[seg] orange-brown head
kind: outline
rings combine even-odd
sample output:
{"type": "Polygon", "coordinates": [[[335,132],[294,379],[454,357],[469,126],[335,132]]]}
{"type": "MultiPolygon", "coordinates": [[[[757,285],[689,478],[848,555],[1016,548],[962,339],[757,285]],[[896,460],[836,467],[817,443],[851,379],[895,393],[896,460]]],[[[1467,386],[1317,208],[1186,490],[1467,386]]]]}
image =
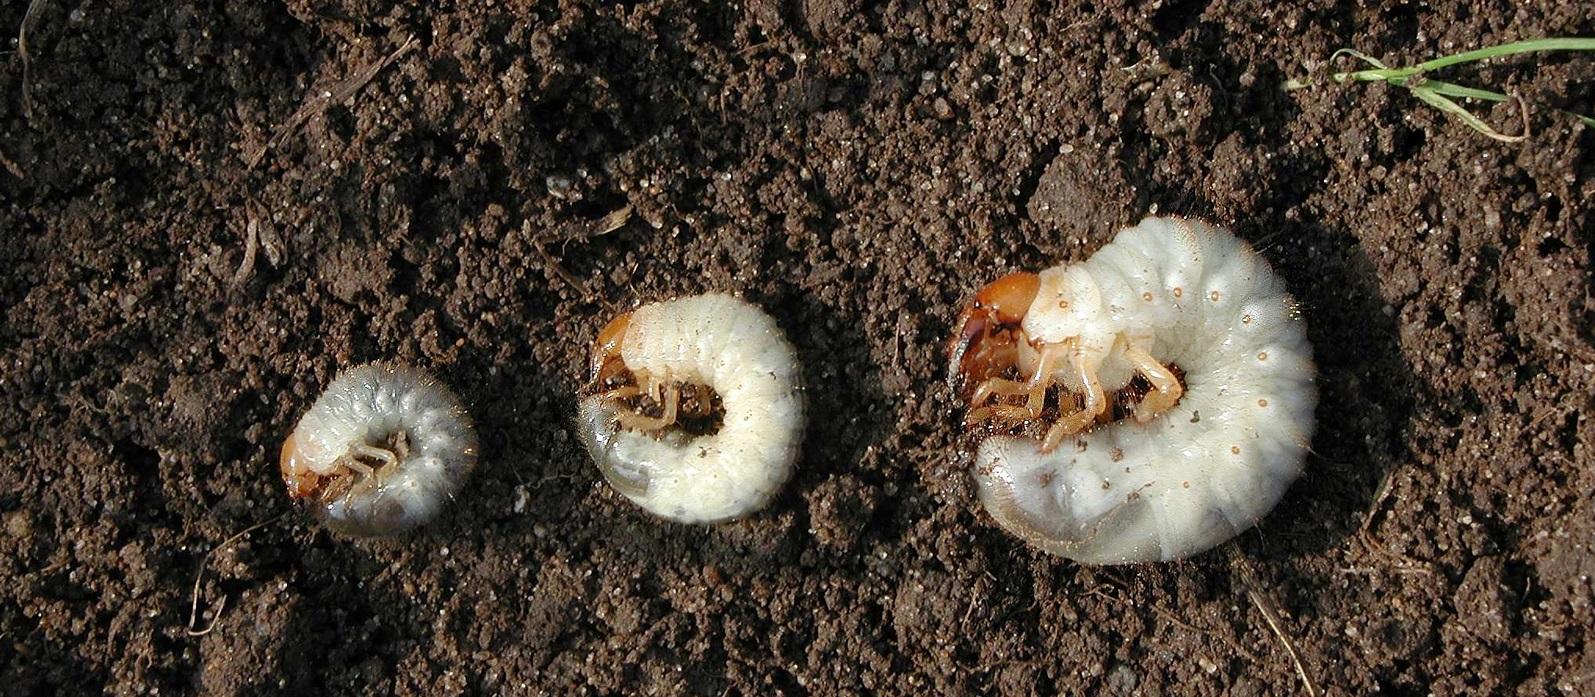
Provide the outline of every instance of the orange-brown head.
{"type": "Polygon", "coordinates": [[[594,387],[599,386],[618,371],[624,368],[624,363],[621,357],[621,350],[632,316],[630,311],[616,317],[603,327],[594,342],[590,358],[589,375],[590,384],[594,387]]]}
{"type": "Polygon", "coordinates": [[[1017,343],[1020,339],[1018,327],[1039,290],[1040,280],[1035,273],[1015,272],[1006,275],[983,287],[963,310],[949,344],[949,380],[956,392],[964,396],[967,386],[976,384],[1001,373],[1017,361],[1017,343]]]}
{"type": "Polygon", "coordinates": [[[291,498],[300,499],[316,495],[322,486],[321,477],[311,470],[303,460],[298,446],[297,431],[288,437],[281,451],[279,464],[281,472],[291,498]]]}

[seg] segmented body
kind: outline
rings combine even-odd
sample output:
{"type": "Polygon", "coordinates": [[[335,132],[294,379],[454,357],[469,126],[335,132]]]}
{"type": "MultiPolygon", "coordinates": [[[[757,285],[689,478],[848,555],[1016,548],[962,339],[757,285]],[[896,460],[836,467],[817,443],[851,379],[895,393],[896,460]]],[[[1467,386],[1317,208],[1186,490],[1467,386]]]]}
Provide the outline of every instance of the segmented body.
{"type": "Polygon", "coordinates": [[[448,388],[423,371],[409,366],[374,363],[343,370],[300,420],[281,451],[280,467],[292,497],[305,499],[319,517],[332,528],[352,535],[388,535],[402,533],[432,520],[463,485],[477,463],[477,438],[467,411],[448,388]]]}
{"type": "Polygon", "coordinates": [[[655,429],[630,429],[621,424],[626,407],[610,393],[591,394],[580,401],[579,432],[595,462],[615,489],[655,515],[683,522],[713,522],[741,516],[764,506],[790,475],[798,455],[804,423],[804,407],[797,356],[772,318],[754,305],[730,295],[710,294],[645,305],[630,313],[622,335],[608,337],[609,354],[601,347],[594,363],[595,380],[607,370],[630,375],[646,394],[696,385],[711,388],[724,408],[720,426],[714,433],[696,436],[668,422],[655,429]]]}
{"type": "MultiPolygon", "coordinates": [[[[1020,370],[1035,370],[1037,347],[1066,345],[1109,395],[1131,383],[1137,366],[1127,357],[1137,346],[1161,364],[1183,370],[1184,391],[1176,403],[1150,420],[1122,419],[1086,430],[1047,453],[1038,440],[1001,434],[982,441],[973,466],[983,505],[1007,530],[1048,551],[1088,563],[1120,563],[1177,559],[1206,550],[1251,527],[1275,505],[1299,474],[1314,428],[1314,367],[1302,320],[1282,281],[1255,251],[1227,231],[1195,221],[1150,218],[1127,230],[1084,262],[1043,270],[1035,297],[1021,322],[1029,342],[1016,353],[1020,370]]],[[[1056,382],[1075,392],[1084,388],[1074,372],[1059,371],[1056,382]]]]}

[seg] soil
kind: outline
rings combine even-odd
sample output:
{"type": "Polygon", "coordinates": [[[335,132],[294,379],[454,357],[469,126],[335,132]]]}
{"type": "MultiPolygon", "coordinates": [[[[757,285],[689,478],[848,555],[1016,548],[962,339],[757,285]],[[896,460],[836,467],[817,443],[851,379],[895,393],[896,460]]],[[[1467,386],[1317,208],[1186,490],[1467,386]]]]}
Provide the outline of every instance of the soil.
{"type": "MultiPolygon", "coordinates": [[[[490,2],[41,0],[0,74],[0,694],[1327,694],[1587,694],[1595,690],[1595,409],[1594,131],[1556,109],[1595,112],[1595,60],[1545,54],[1448,69],[1443,78],[1523,96],[1528,139],[1498,143],[1385,84],[1282,90],[1286,78],[1325,77],[1332,52],[1349,46],[1401,65],[1478,46],[1540,36],[1595,35],[1590,3],[1429,2],[1365,9],[1361,3],[1173,0],[1147,5],[1006,1],[490,2]],[[1321,372],[1318,432],[1303,477],[1259,527],[1209,554],[1170,564],[1089,568],[1033,550],[1000,531],[974,498],[957,402],[944,381],[946,337],[963,301],[998,274],[1082,258],[1147,212],[1189,214],[1230,226],[1262,251],[1301,300],[1321,372]],[[769,309],[803,357],[812,415],[799,472],[767,510],[735,524],[697,528],[654,521],[609,488],[581,450],[570,425],[591,339],[609,318],[636,302],[713,289],[738,292],[769,309]],[[469,402],[482,434],[482,467],[442,520],[405,540],[349,540],[328,532],[292,504],[275,469],[281,439],[339,368],[374,359],[405,360],[434,370],[469,402]]],[[[1503,133],[1523,129],[1517,103],[1472,106],[1503,133]]],[[[0,7],[0,27],[24,27],[28,1],[0,7]]]]}

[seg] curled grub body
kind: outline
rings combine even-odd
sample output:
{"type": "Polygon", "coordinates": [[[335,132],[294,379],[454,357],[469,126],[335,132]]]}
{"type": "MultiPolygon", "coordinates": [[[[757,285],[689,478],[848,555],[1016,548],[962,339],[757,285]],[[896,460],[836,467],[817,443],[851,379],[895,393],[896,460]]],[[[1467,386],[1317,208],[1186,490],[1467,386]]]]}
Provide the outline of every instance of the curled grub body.
{"type": "Polygon", "coordinates": [[[579,403],[578,430],[597,466],[616,490],[655,515],[682,522],[714,522],[738,517],[763,507],[789,476],[797,458],[804,425],[804,406],[796,354],[772,318],[755,306],[728,294],[708,294],[646,305],[611,321],[595,342],[591,366],[592,387],[579,403]],[[687,420],[699,424],[698,432],[686,427],[687,420]]]}
{"type": "Polygon", "coordinates": [[[1083,262],[1003,278],[982,290],[965,311],[951,346],[950,380],[969,403],[968,421],[1032,426],[1046,434],[1039,439],[1010,435],[989,436],[979,446],[973,466],[982,504],[1006,530],[1047,551],[1088,563],[1123,563],[1177,559],[1204,551],[1249,528],[1272,508],[1299,474],[1314,428],[1314,367],[1300,316],[1282,281],[1250,246],[1223,229],[1183,219],[1147,218],[1083,262]]]}
{"type": "Polygon", "coordinates": [[[280,470],[292,498],[304,500],[329,527],[349,535],[392,535],[408,531],[433,519],[448,500],[452,500],[477,463],[477,438],[470,419],[457,397],[448,388],[423,371],[409,366],[374,363],[343,370],[299,421],[281,450],[280,470]]]}

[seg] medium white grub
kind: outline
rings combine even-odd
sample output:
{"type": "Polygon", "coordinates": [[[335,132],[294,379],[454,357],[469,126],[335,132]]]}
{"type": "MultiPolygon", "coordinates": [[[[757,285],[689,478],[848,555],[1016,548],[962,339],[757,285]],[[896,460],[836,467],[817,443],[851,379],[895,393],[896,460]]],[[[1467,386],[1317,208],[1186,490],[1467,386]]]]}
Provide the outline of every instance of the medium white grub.
{"type": "Polygon", "coordinates": [[[477,463],[477,438],[471,419],[457,397],[444,385],[415,367],[375,362],[342,371],[303,416],[283,446],[279,465],[291,497],[304,500],[330,528],[352,535],[395,535],[429,522],[461,488],[477,463]]]}
{"type": "Polygon", "coordinates": [[[969,402],[968,421],[1046,428],[1042,439],[998,434],[982,441],[973,466],[982,504],[1005,529],[1043,550],[1087,563],[1106,564],[1173,560],[1202,552],[1255,525],[1299,475],[1314,429],[1315,371],[1301,316],[1283,283],[1258,253],[1226,230],[1188,219],[1147,218],[1083,262],[1006,276],[983,289],[964,312],[951,347],[950,378],[969,402]],[[1054,403],[1047,389],[1056,384],[1060,397],[1054,403]]]}
{"type": "Polygon", "coordinates": [[[764,506],[790,475],[798,455],[804,424],[804,404],[796,353],[772,318],[754,305],[730,295],[714,293],[646,305],[616,318],[600,332],[591,357],[591,393],[579,402],[578,430],[596,464],[615,489],[654,515],[681,522],[715,522],[740,517],[764,506]]]}

